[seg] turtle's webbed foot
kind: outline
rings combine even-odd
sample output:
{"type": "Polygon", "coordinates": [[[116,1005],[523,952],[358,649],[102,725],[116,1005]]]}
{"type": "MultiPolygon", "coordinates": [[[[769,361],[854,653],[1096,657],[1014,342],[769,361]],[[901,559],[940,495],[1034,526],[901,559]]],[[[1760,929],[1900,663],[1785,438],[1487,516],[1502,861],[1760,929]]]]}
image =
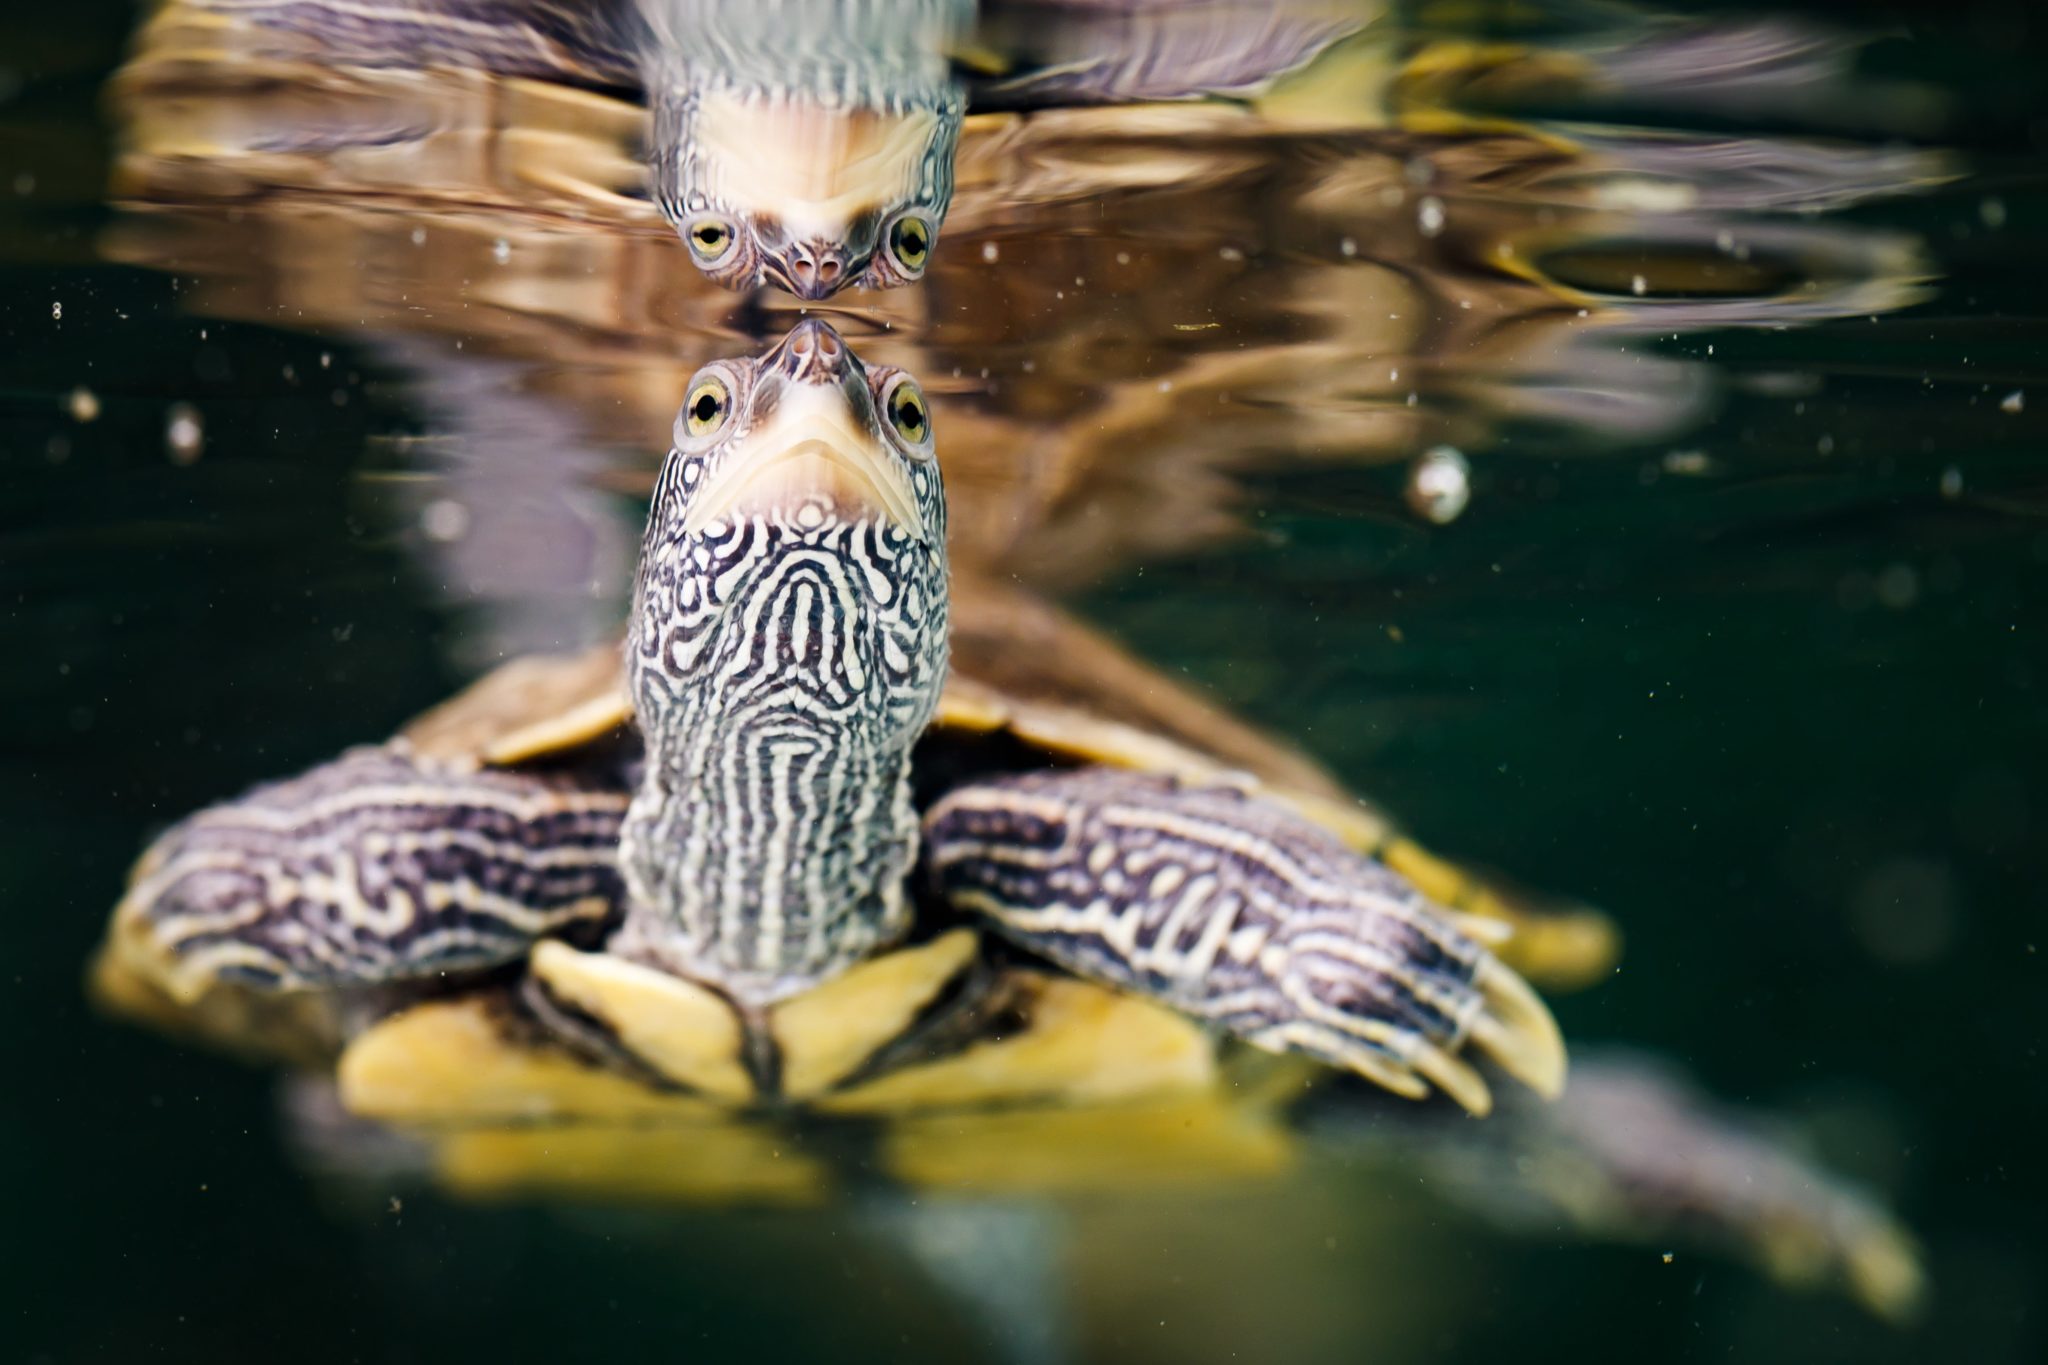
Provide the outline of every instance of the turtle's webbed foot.
{"type": "Polygon", "coordinates": [[[1492,1096],[1478,1072],[1458,1055],[1468,1043],[1546,1097],[1562,1089],[1566,1058],[1555,1024],[1536,994],[1462,927],[1458,918],[1427,901],[1406,880],[1279,804],[1228,786],[1185,786],[1169,777],[1102,768],[1009,777],[958,789],[936,804],[926,822],[927,859],[938,889],[961,908],[985,914],[1004,935],[1085,976],[1159,998],[1269,1050],[1301,1052],[1352,1070],[1399,1094],[1420,1099],[1434,1084],[1474,1114],[1488,1111],[1492,1096]]]}

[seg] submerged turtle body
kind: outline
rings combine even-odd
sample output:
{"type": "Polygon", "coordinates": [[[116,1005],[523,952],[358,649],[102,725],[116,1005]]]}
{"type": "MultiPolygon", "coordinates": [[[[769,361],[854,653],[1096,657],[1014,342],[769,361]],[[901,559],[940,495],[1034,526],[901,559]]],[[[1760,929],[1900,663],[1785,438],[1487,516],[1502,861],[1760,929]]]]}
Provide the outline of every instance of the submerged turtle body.
{"type": "MultiPolygon", "coordinates": [[[[117,914],[108,975],[116,998],[158,994],[205,1014],[213,994],[327,998],[337,1037],[421,992],[513,983],[519,1014],[570,1050],[632,1079],[728,1102],[983,1102],[1049,1095],[1104,1097],[1212,1080],[1213,1048],[1204,1029],[1347,1068],[1405,1096],[1439,1088],[1476,1113],[1490,1107],[1489,1086],[1460,1052],[1469,1046],[1543,1094],[1562,1085],[1564,1051],[1545,1007],[1485,945],[1503,926],[1432,902],[1405,869],[1450,901],[1469,889],[1292,755],[1165,687],[1029,601],[967,586],[950,630],[941,496],[923,401],[906,375],[862,367],[830,328],[813,320],[759,361],[714,363],[694,383],[653,501],[624,658],[508,668],[398,738],[193,817],[158,842],[117,914]],[[956,651],[954,682],[942,692],[949,637],[956,651]]],[[[343,1079],[423,1055],[420,1038],[381,1055],[376,1026],[353,1043],[343,1079]]],[[[549,1110],[545,1083],[519,1105],[549,1110]]]]}
{"type": "MultiPolygon", "coordinates": [[[[749,1018],[721,997],[653,968],[582,948],[616,921],[621,894],[614,857],[637,740],[615,648],[578,657],[515,660],[409,725],[395,738],[174,829],[139,866],[99,970],[102,994],[127,1007],[244,1045],[294,1039],[301,1057],[340,1047],[344,1103],[362,1117],[435,1122],[673,1114],[678,1091],[731,1106],[776,1100],[842,1113],[1126,1099],[1214,1086],[1219,1053],[1204,1030],[1166,1008],[1078,979],[1003,947],[928,897],[911,945],[872,957],[844,975],[749,1018]],[[163,887],[205,860],[210,820],[234,847],[273,793],[285,840],[316,837],[346,800],[379,812],[407,788],[421,801],[419,836],[456,838],[457,809],[442,804],[436,789],[462,792],[468,832],[493,838],[485,794],[548,808],[550,844],[522,875],[552,880],[522,890],[557,934],[537,943],[514,981],[501,971],[473,974],[456,990],[354,992],[315,980],[282,994],[249,988],[237,958],[163,953],[163,887]],[[289,1028],[279,1010],[313,1011],[289,1028]]],[[[1493,908],[1493,895],[1397,836],[1379,814],[1344,794],[1316,766],[1153,675],[1082,627],[1023,595],[980,584],[954,594],[956,666],[917,756],[917,788],[941,794],[965,775],[1108,764],[1163,787],[1206,788],[1226,808],[1258,793],[1328,841],[1307,857],[1350,857],[1350,847],[1373,851],[1493,908]],[[1154,686],[1088,706],[1091,692],[1143,679],[1154,686]]],[[[1563,1051],[1546,1010],[1514,973],[1482,952],[1472,978],[1484,1006],[1473,1035],[1505,1068],[1545,1093],[1562,1083],[1563,1051]]],[[[1370,1074],[1397,1093],[1420,1097],[1427,1077],[1474,1111],[1489,1107],[1486,1083],[1445,1049],[1370,1074]]],[[[1531,924],[1572,940],[1551,947],[1558,960],[1605,948],[1595,924],[1531,924]]],[[[1473,937],[1497,942],[1508,926],[1479,914],[1450,917],[1473,937]]],[[[949,817],[941,796],[927,823],[949,817]]]]}

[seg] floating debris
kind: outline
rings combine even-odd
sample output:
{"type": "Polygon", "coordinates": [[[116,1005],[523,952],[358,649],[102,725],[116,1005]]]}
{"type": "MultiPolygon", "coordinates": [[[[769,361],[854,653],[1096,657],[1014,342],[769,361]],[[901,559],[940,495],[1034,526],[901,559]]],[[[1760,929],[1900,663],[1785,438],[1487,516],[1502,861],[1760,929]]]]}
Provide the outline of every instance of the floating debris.
{"type": "Polygon", "coordinates": [[[1417,212],[1418,228],[1425,237],[1435,237],[1441,233],[1445,225],[1446,215],[1445,208],[1441,200],[1434,196],[1424,196],[1418,201],[1417,212]]]}
{"type": "Polygon", "coordinates": [[[175,403],[167,410],[165,434],[166,450],[173,462],[182,465],[190,465],[198,460],[204,449],[205,437],[202,417],[198,409],[188,403],[175,403]]]}
{"type": "Polygon", "coordinates": [[[2007,211],[2003,199],[1990,195],[1981,201],[1979,207],[1980,219],[1987,228],[1994,230],[2002,228],[2007,220],[2007,211]]]}
{"type": "Polygon", "coordinates": [[[993,263],[997,261],[999,256],[999,247],[993,240],[983,243],[981,250],[981,256],[984,262],[993,263]]]}
{"type": "Polygon", "coordinates": [[[54,320],[61,320],[63,315],[63,306],[61,301],[53,301],[51,308],[51,315],[54,320]]]}
{"type": "Polygon", "coordinates": [[[1438,525],[1448,524],[1462,514],[1470,502],[1470,466],[1465,456],[1454,447],[1443,445],[1431,449],[1418,458],[1411,467],[1405,490],[1406,503],[1419,517],[1438,525]]]}
{"type": "Polygon", "coordinates": [[[1646,277],[1640,273],[1632,276],[1631,287],[1633,295],[1639,297],[1646,296],[1648,285],[1646,277]]]}
{"type": "Polygon", "coordinates": [[[1939,491],[1944,498],[1954,499],[1960,496],[1964,487],[1963,474],[1957,466],[1949,466],[1942,471],[1939,483],[1939,491]]]}
{"type": "Polygon", "coordinates": [[[500,264],[506,263],[511,255],[509,242],[505,238],[501,237],[495,240],[492,250],[494,260],[500,264]]]}
{"type": "Polygon", "coordinates": [[[101,406],[97,396],[88,388],[81,386],[72,389],[67,401],[67,408],[72,418],[79,423],[90,423],[100,415],[101,406]]]}
{"type": "Polygon", "coordinates": [[[2001,400],[2000,407],[2002,411],[2008,414],[2017,414],[2023,411],[2025,400],[2023,390],[2015,390],[2007,395],[2001,400]]]}

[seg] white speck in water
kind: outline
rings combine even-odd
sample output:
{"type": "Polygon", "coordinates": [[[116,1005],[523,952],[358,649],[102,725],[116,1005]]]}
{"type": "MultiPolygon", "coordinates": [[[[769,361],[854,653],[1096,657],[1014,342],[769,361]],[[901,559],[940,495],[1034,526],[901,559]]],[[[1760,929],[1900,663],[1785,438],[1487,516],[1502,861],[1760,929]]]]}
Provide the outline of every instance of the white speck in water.
{"type": "Polygon", "coordinates": [[[1964,483],[1961,470],[1955,466],[1948,466],[1942,472],[1939,483],[1939,491],[1944,498],[1951,499],[1959,497],[1963,491],[1964,483]]]}
{"type": "Polygon", "coordinates": [[[1162,393],[1172,392],[1173,387],[1173,382],[1170,380],[1161,380],[1158,384],[1158,391],[1162,393]]]}
{"type": "Polygon", "coordinates": [[[509,242],[502,237],[495,240],[492,250],[493,257],[496,262],[502,264],[508,261],[511,253],[509,242]]]}
{"type": "Polygon", "coordinates": [[[1239,248],[1232,246],[1225,246],[1219,249],[1219,257],[1223,260],[1229,262],[1242,262],[1245,258],[1245,253],[1239,248]]]}
{"type": "Polygon", "coordinates": [[[1831,434],[1824,434],[1816,441],[1816,448],[1819,454],[1824,456],[1832,454],[1835,448],[1835,440],[1831,434]]]}
{"type": "Polygon", "coordinates": [[[1356,257],[1358,250],[1358,244],[1355,238],[1347,236],[1340,240],[1339,248],[1342,255],[1347,258],[1356,257]]]}
{"type": "Polygon", "coordinates": [[[165,433],[166,449],[173,462],[182,465],[190,465],[199,458],[204,448],[205,438],[202,418],[198,410],[189,403],[175,403],[168,409],[165,433]]]}
{"type": "Polygon", "coordinates": [[[427,236],[426,231],[423,227],[415,227],[410,234],[410,239],[413,245],[418,246],[424,245],[427,236]]]}
{"type": "Polygon", "coordinates": [[[1455,448],[1445,445],[1432,448],[1417,459],[1411,467],[1405,489],[1406,500],[1411,510],[1424,519],[1436,525],[1448,524],[1462,514],[1470,502],[1470,466],[1465,456],[1455,448]]]}
{"type": "Polygon", "coordinates": [[[101,407],[98,398],[88,387],[80,386],[71,391],[67,403],[68,410],[73,419],[80,423],[89,423],[95,420],[100,413],[101,407]]]}
{"type": "Polygon", "coordinates": [[[324,370],[331,367],[332,357],[330,352],[323,351],[319,358],[320,367],[324,370]]]}
{"type": "Polygon", "coordinates": [[[999,254],[999,247],[993,240],[983,243],[981,250],[981,256],[984,262],[992,263],[998,260],[999,254]]]}
{"type": "Polygon", "coordinates": [[[1425,196],[1418,201],[1417,212],[1418,228],[1424,236],[1434,238],[1444,229],[1446,217],[1445,209],[1441,200],[1434,196],[1425,196]]]}
{"type": "Polygon", "coordinates": [[[1981,201],[1979,207],[1980,219],[1987,228],[1994,230],[2002,228],[2007,220],[2006,206],[2001,198],[1990,195],[1981,201]]]}
{"type": "Polygon", "coordinates": [[[421,527],[428,538],[443,543],[453,542],[462,538],[469,528],[470,514],[465,505],[452,499],[442,498],[428,503],[421,512],[421,527]]]}
{"type": "Polygon", "coordinates": [[[61,320],[63,313],[63,306],[60,301],[58,302],[53,302],[51,308],[51,315],[54,320],[61,320]]]}
{"type": "Polygon", "coordinates": [[[1641,274],[1637,274],[1632,277],[1631,286],[1632,293],[1639,298],[1647,293],[1647,278],[1641,274]]]}
{"type": "Polygon", "coordinates": [[[1732,232],[1725,228],[1716,233],[1715,244],[1717,249],[1725,253],[1733,252],[1735,242],[1732,232]]]}
{"type": "Polygon", "coordinates": [[[2025,400],[2024,390],[2015,390],[2004,397],[2000,403],[2001,411],[2010,414],[2017,414],[2023,411],[2025,400]]]}

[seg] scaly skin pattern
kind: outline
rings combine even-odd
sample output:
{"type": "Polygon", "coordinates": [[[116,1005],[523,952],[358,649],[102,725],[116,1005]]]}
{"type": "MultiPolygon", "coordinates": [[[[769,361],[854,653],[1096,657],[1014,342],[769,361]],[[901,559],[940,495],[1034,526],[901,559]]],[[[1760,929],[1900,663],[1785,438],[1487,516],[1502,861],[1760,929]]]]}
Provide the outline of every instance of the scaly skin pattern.
{"type": "Polygon", "coordinates": [[[827,329],[805,323],[763,361],[707,367],[692,392],[716,383],[730,398],[723,425],[698,437],[683,428],[660,477],[649,519],[627,645],[627,678],[648,752],[643,777],[624,829],[621,857],[633,908],[615,949],[704,981],[748,1003],[768,1004],[834,975],[908,932],[912,909],[906,890],[919,827],[908,780],[912,749],[936,708],[945,670],[946,612],[943,487],[929,448],[886,430],[880,411],[902,380],[893,369],[863,367],[827,329]],[[894,479],[907,500],[900,518],[827,491],[793,492],[701,519],[700,504],[732,486],[734,460],[754,471],[763,454],[807,433],[844,431],[869,431],[877,476],[894,479]]]}
{"type": "Polygon", "coordinates": [[[213,978],[277,990],[358,986],[486,967],[520,957],[537,937],[616,918],[625,897],[615,858],[628,791],[601,776],[499,771],[458,772],[422,763],[396,746],[358,748],[325,765],[194,815],[163,835],[143,864],[117,918],[163,962],[174,993],[191,996],[213,978]]]}
{"type": "Polygon", "coordinates": [[[1396,874],[1279,805],[1234,788],[1186,786],[1169,777],[1104,767],[1011,776],[961,787],[937,801],[926,820],[927,862],[934,886],[955,905],[983,914],[1008,938],[1079,974],[1151,995],[1269,1050],[1301,1052],[1387,1081],[1390,1075],[1438,1077],[1489,1006],[1491,955],[1396,874]]]}

